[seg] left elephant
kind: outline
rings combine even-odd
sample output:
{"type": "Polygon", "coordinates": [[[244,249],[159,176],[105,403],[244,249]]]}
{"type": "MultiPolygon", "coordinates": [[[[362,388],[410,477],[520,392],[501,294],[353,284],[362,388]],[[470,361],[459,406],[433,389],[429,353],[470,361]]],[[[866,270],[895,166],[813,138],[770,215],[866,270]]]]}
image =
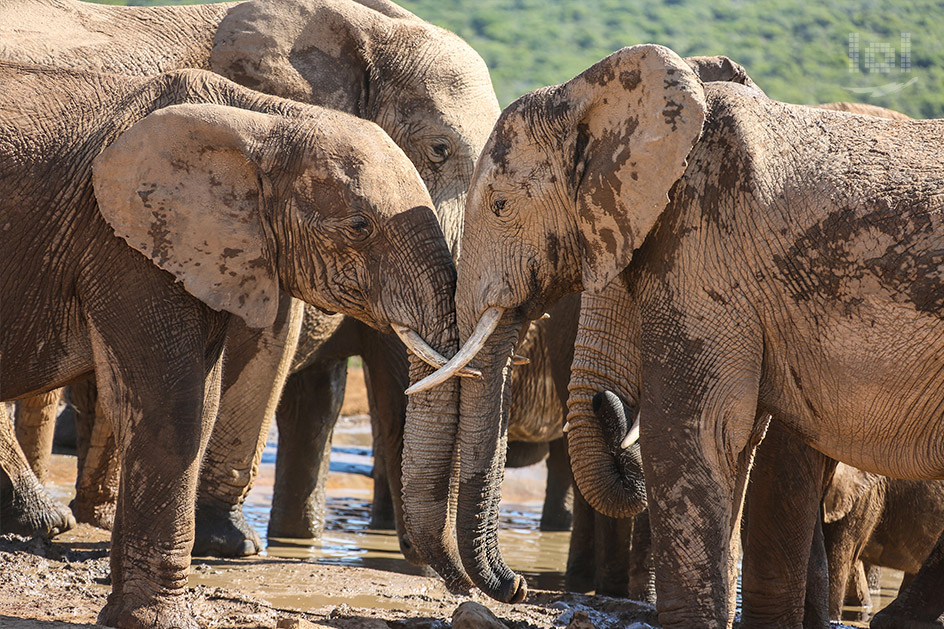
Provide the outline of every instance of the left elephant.
{"type": "Polygon", "coordinates": [[[0,229],[11,244],[0,253],[0,338],[2,398],[8,401],[60,386],[94,370],[102,407],[113,423],[122,466],[111,556],[112,592],[98,622],[118,627],[196,627],[184,597],[194,528],[194,503],[199,463],[218,408],[222,356],[227,327],[238,317],[251,327],[271,326],[279,315],[279,290],[326,310],[346,313],[382,331],[400,324],[435,342],[431,356],[456,350],[453,297],[456,273],[427,189],[407,157],[378,126],[351,116],[256,93],[205,71],[182,71],[144,79],[56,70],[0,62],[0,229]]]}

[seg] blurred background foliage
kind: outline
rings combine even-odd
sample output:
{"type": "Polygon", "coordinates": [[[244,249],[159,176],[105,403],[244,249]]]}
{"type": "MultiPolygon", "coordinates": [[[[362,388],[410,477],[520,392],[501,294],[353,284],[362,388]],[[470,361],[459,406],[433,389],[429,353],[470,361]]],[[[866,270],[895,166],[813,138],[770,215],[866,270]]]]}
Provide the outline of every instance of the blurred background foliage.
{"type": "MultiPolygon", "coordinates": [[[[864,102],[892,108],[917,117],[944,117],[944,12],[939,0],[819,0],[611,0],[398,0],[399,4],[428,21],[454,31],[467,40],[487,61],[502,106],[529,90],[567,80],[607,54],[624,46],[649,42],[666,45],[683,56],[724,54],[744,65],[754,80],[774,99],[807,104],[844,100],[864,102]],[[858,44],[850,48],[850,34],[858,35],[858,44]],[[858,63],[849,64],[851,55],[858,49],[858,63]]],[[[96,0],[113,4],[149,5],[190,3],[178,0],[96,0]]]]}

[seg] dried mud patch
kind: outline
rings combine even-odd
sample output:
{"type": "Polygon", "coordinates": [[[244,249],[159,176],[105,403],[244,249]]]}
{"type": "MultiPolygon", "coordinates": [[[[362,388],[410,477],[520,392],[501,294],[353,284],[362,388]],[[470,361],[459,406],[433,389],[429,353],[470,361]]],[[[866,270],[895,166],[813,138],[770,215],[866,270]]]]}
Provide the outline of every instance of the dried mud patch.
{"type": "MultiPolygon", "coordinates": [[[[270,557],[257,557],[238,560],[195,559],[188,597],[200,625],[209,628],[287,628],[324,627],[370,629],[447,629],[455,609],[469,598],[448,594],[439,579],[356,567],[317,564],[307,560],[270,557]],[[218,585],[205,585],[199,581],[210,581],[218,585]]],[[[11,629],[64,629],[93,626],[109,592],[108,532],[84,524],[54,539],[0,536],[0,626],[11,629]]],[[[655,624],[654,611],[636,602],[539,590],[531,592],[523,605],[505,605],[475,594],[471,599],[485,605],[510,629],[531,629],[574,626],[588,618],[597,629],[631,626],[641,622],[655,624]]]]}

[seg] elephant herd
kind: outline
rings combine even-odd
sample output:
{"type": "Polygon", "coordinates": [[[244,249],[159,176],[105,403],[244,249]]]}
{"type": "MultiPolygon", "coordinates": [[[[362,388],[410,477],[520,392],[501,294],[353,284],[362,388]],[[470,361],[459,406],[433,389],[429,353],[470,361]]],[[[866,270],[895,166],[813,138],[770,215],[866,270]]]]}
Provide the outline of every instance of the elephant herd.
{"type": "Polygon", "coordinates": [[[526,581],[506,566],[497,543],[500,487],[505,467],[551,457],[544,528],[569,528],[568,487],[575,480],[568,587],[653,599],[665,627],[725,627],[734,621],[738,557],[743,550],[741,626],[821,627],[837,616],[847,593],[868,599],[867,572],[884,565],[907,572],[899,598],[872,620],[875,627],[944,627],[944,352],[944,123],[856,105],[798,106],[770,100],[739,65],[723,57],[681,58],[666,47],[643,45],[620,49],[565,83],[528,93],[501,112],[484,62],[463,40],[386,0],[279,0],[153,8],[100,6],[72,0],[7,0],[0,9],[0,398],[18,403],[16,430],[0,404],[0,530],[54,534],[75,524],[72,513],[45,495],[40,480],[59,388],[69,384],[80,415],[81,478],[74,509],[78,518],[112,529],[111,592],[98,622],[115,627],[196,627],[184,599],[191,552],[234,556],[258,553],[261,541],[241,515],[273,417],[279,424],[279,451],[270,536],[312,537],[320,534],[330,439],[344,393],[347,357],[363,356],[375,443],[375,521],[391,520],[407,560],[431,566],[455,593],[476,587],[497,600],[518,603],[527,597],[526,581]]]}

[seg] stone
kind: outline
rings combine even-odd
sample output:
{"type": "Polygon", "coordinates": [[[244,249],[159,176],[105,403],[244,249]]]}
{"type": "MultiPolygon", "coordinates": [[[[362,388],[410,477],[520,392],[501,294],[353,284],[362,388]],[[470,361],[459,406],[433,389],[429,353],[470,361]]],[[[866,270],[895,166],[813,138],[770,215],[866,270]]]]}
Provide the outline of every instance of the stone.
{"type": "Polygon", "coordinates": [[[452,629],[508,629],[508,627],[503,623],[485,606],[475,602],[468,601],[459,605],[455,611],[452,618],[452,629]]]}

